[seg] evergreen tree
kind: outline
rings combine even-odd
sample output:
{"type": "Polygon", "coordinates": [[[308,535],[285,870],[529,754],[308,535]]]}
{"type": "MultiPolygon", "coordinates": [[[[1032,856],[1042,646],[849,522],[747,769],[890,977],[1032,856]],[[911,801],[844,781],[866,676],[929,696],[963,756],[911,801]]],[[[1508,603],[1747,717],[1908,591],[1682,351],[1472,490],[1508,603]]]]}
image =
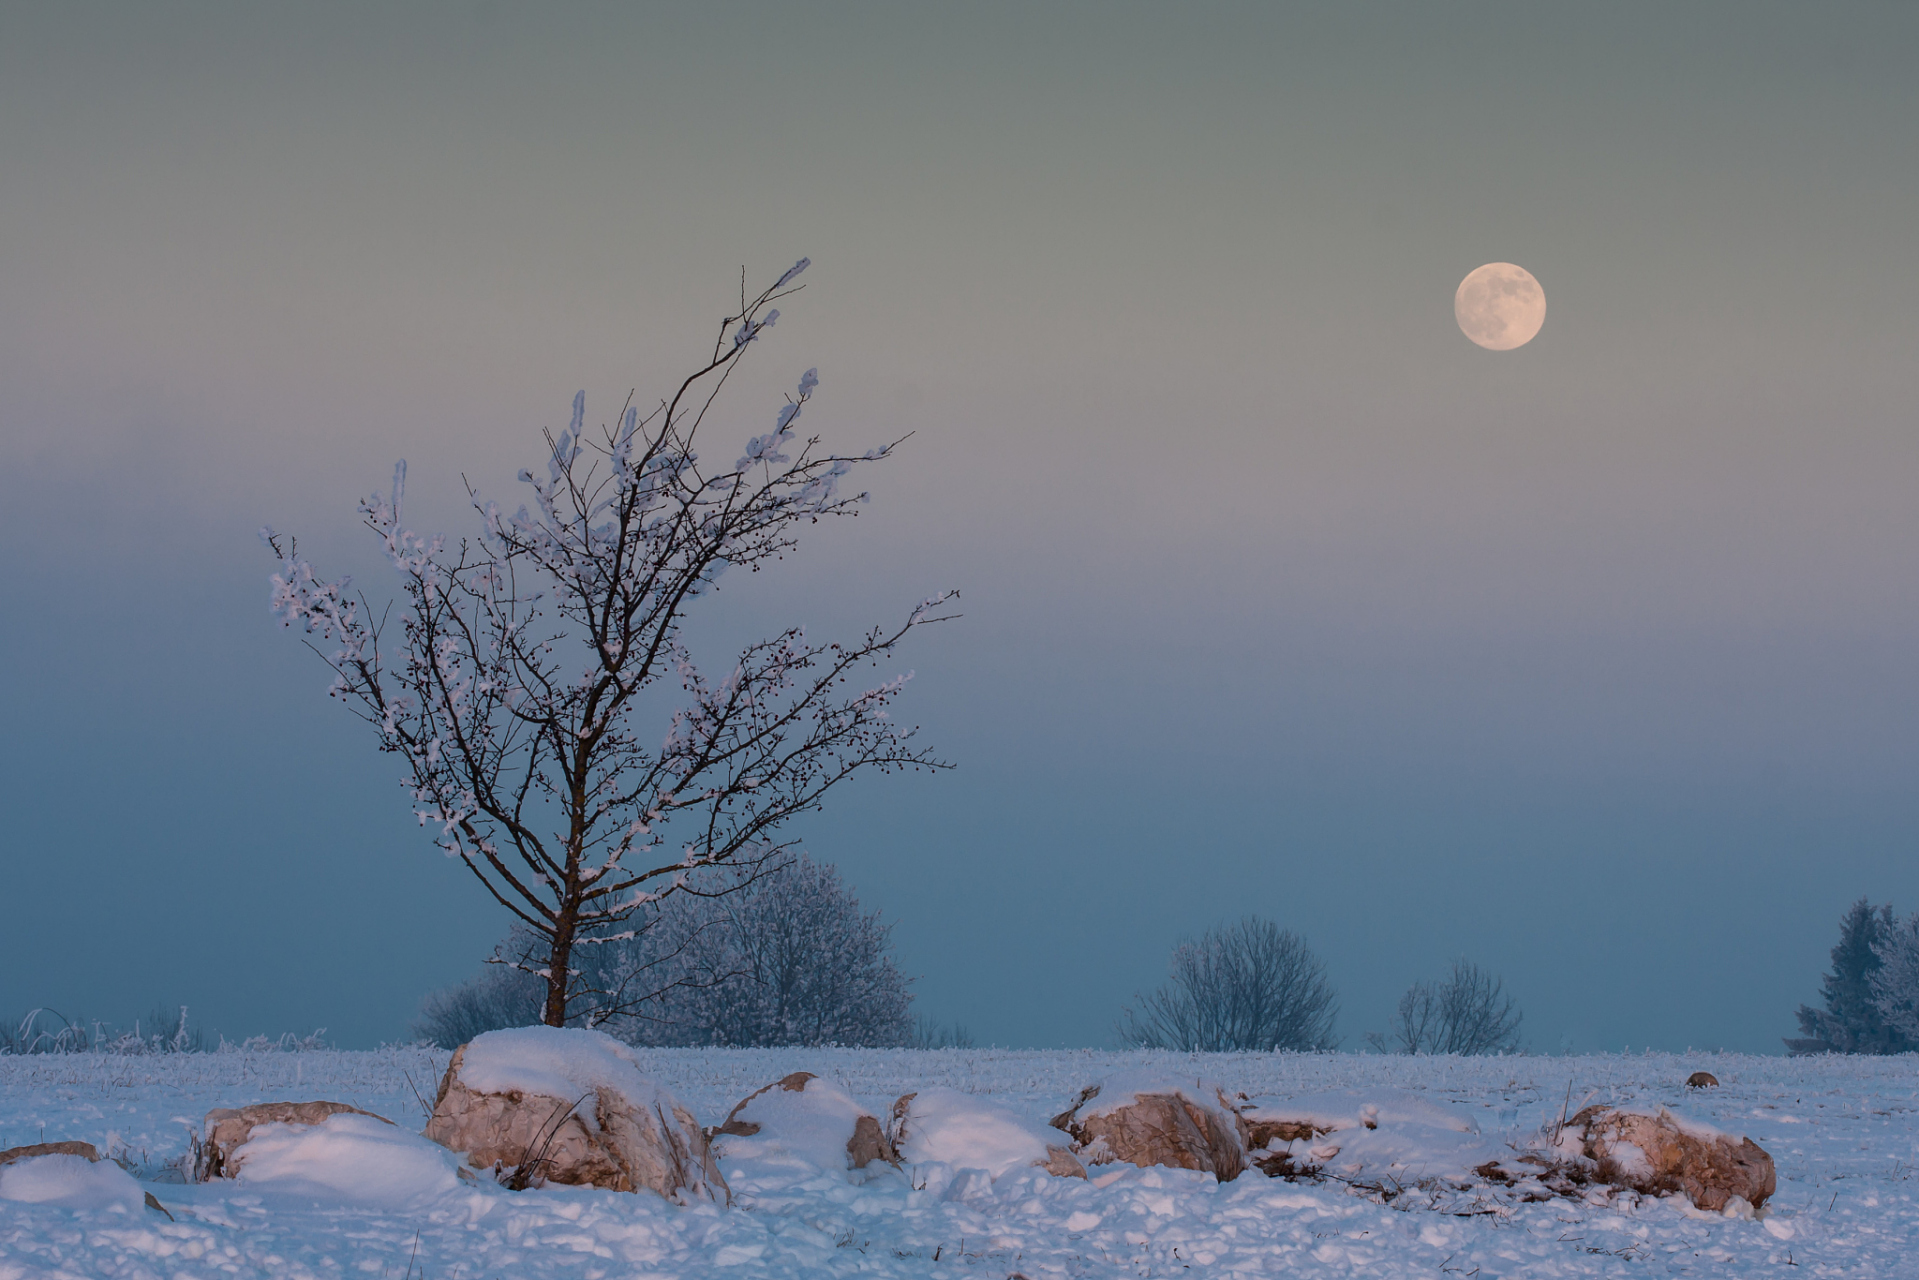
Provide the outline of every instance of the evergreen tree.
{"type": "Polygon", "coordinates": [[[1874,906],[1863,897],[1851,906],[1841,921],[1841,939],[1830,952],[1832,971],[1823,979],[1824,1010],[1801,1005],[1796,1015],[1805,1039],[1787,1042],[1794,1051],[1890,1054],[1919,1048],[1913,1041],[1888,1024],[1873,998],[1872,976],[1883,964],[1877,948],[1893,934],[1894,922],[1891,905],[1874,906]]]}

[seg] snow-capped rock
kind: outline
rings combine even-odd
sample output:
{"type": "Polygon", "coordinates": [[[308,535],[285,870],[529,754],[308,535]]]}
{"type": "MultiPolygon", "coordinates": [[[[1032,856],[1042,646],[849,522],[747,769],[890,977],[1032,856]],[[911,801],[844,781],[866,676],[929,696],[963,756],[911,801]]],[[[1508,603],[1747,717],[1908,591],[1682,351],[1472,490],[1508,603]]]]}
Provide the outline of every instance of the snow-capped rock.
{"type": "Polygon", "coordinates": [[[484,1033],[456,1051],[446,1071],[424,1136],[464,1155],[477,1167],[491,1170],[510,1187],[522,1188],[550,1182],[723,1201],[731,1197],[694,1115],[641,1072],[636,1051],[601,1031],[534,1026],[484,1033]]]}

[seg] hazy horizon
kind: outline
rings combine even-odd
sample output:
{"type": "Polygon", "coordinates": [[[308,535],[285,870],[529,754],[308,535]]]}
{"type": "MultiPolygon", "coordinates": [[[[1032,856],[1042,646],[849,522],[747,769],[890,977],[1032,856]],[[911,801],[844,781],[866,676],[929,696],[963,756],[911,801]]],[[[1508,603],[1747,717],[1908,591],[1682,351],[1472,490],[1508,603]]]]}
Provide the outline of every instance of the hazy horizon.
{"type": "Polygon", "coordinates": [[[724,585],[695,637],[718,642],[798,624],[845,636],[957,587],[964,617],[915,639],[903,712],[958,770],[852,785],[794,832],[888,919],[922,1011],[1003,1046],[1100,1045],[1182,936],[1254,912],[1302,933],[1328,964],[1347,1048],[1385,1025],[1399,993],[1463,954],[1506,978],[1533,1050],[1781,1049],[1855,898],[1919,909],[1919,586],[1915,586],[1919,275],[1911,6],[1080,6],[619,8],[476,5],[277,7],[0,6],[0,598],[6,599],[0,1017],[36,1006],[129,1021],[167,1000],[233,1037],[326,1027],[345,1046],[402,1038],[423,994],[473,973],[508,922],[462,868],[436,854],[364,727],[325,697],[326,673],[267,613],[265,522],[381,597],[392,579],[353,510],[406,457],[417,525],[468,532],[462,479],[503,500],[582,387],[594,422],[688,368],[740,287],[810,255],[814,267],[708,429],[718,448],[762,431],[799,371],[821,370],[810,425],[848,449],[913,435],[864,481],[874,500],[773,572],[724,585]],[[1539,338],[1512,353],[1475,348],[1453,322],[1453,289],[1470,269],[1505,260],[1536,274],[1551,305],[1539,338]]]}

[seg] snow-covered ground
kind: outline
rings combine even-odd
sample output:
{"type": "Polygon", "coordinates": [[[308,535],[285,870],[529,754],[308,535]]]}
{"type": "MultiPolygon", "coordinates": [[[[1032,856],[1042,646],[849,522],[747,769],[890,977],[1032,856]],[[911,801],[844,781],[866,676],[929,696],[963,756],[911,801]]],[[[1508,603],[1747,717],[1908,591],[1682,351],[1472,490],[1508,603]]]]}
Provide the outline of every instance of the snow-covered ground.
{"type": "Polygon", "coordinates": [[[399,1144],[388,1177],[186,1186],[166,1180],[207,1110],[259,1101],[325,1099],[350,1103],[418,1130],[447,1058],[418,1048],[380,1051],[0,1058],[0,1147],[78,1138],[124,1158],[175,1219],[131,1205],[123,1187],[72,1191],[66,1207],[0,1198],[0,1277],[424,1276],[431,1280],[700,1276],[1135,1277],[1183,1274],[1266,1276],[1919,1276],[1919,1057],[1794,1059],[1692,1055],[1422,1059],[1345,1055],[1183,1055],[1081,1051],[666,1050],[643,1053],[652,1075],[711,1126],[750,1092],[796,1069],[817,1073],[881,1116],[901,1093],[937,1086],[982,1095],[1037,1125],[1069,1106],[1083,1085],[1122,1072],[1214,1080],[1250,1095],[1279,1098],[1355,1089],[1400,1088],[1472,1116],[1486,1142],[1523,1134],[1584,1101],[1657,1106],[1754,1138],[1778,1163],[1778,1192],[1759,1220],[1704,1215],[1675,1200],[1546,1201],[1457,1216],[1412,1193],[1384,1205],[1339,1183],[1290,1183],[1251,1172],[1228,1184],[1188,1171],[1096,1165],[1091,1183],[1018,1168],[995,1179],[943,1167],[857,1173],[724,1163],[735,1207],[670,1204],[654,1196],[559,1188],[517,1193],[424,1174],[416,1188],[391,1171],[439,1166],[399,1144]],[[1681,1082],[1699,1068],[1719,1076],[1720,1089],[1690,1092],[1681,1082]]]}

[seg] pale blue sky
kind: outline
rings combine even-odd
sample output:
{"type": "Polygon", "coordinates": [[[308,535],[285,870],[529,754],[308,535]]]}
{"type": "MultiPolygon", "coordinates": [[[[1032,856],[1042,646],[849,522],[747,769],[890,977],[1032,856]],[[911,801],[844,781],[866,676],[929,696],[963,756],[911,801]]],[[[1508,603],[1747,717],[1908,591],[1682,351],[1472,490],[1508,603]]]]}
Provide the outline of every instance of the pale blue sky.
{"type": "Polygon", "coordinates": [[[822,370],[811,422],[850,447],[915,430],[859,520],[821,533],[782,577],[726,586],[707,634],[854,629],[954,585],[967,617],[919,642],[908,713],[961,768],[948,776],[852,788],[800,834],[890,917],[924,1009],[1004,1044],[1098,1044],[1180,935],[1252,910],[1304,932],[1329,963],[1349,1044],[1383,1025],[1398,991],[1464,953],[1508,977],[1535,1048],[1779,1047],[1853,897],[1918,907],[1917,469],[1919,12],[1907,5],[1702,5],[48,6],[0,5],[0,693],[1,1011],[43,1003],[117,1019],[170,999],[232,1035],[324,1025],[348,1045],[401,1036],[422,992],[470,972],[503,922],[415,828],[390,766],[324,692],[323,671],[267,617],[261,522],[297,532],[321,563],[385,584],[352,505],[406,456],[418,518],[460,532],[459,475],[501,496],[579,387],[601,411],[685,367],[738,281],[813,256],[809,282],[731,398],[733,433],[755,434],[800,369],[822,370]],[[1452,324],[1457,280],[1492,259],[1533,270],[1551,305],[1540,339],[1509,355],[1479,351],[1452,324]]]}

